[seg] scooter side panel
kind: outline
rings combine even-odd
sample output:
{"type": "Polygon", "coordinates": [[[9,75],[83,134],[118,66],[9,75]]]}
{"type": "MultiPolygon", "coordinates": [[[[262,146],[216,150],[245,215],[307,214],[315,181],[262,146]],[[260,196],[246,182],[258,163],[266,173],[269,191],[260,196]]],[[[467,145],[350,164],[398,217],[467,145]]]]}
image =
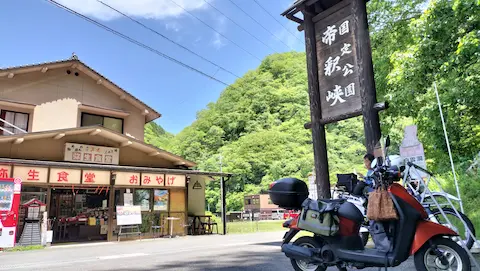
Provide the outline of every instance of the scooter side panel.
{"type": "Polygon", "coordinates": [[[410,254],[411,255],[415,254],[425,243],[433,237],[441,235],[442,236],[457,236],[458,234],[454,231],[442,225],[429,221],[423,221],[418,221],[415,235],[411,249],[410,254]]]}
{"type": "Polygon", "coordinates": [[[388,189],[390,193],[396,196],[404,201],[409,205],[419,212],[422,217],[422,218],[426,219],[428,216],[423,206],[411,195],[408,192],[405,188],[397,183],[393,183],[388,189]]]}

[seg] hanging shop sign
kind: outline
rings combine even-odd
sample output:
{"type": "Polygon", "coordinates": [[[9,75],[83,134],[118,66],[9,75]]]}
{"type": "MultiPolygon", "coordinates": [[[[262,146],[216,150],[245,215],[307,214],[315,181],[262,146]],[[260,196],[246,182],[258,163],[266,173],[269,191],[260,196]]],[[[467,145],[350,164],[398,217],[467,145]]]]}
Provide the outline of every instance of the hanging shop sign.
{"type": "Polygon", "coordinates": [[[140,173],[136,172],[135,172],[115,172],[115,185],[134,186],[140,186],[140,180],[141,182],[140,173]]]}
{"type": "Polygon", "coordinates": [[[48,168],[41,167],[27,166],[14,166],[14,174],[16,178],[19,178],[23,180],[23,183],[47,183],[48,177],[48,168]]]}
{"type": "Polygon", "coordinates": [[[62,184],[80,184],[81,182],[81,170],[79,169],[68,169],[54,168],[50,168],[49,183],[62,184]]]}
{"type": "Polygon", "coordinates": [[[82,184],[99,185],[110,185],[110,171],[89,170],[83,170],[82,175],[82,184]]]}
{"type": "Polygon", "coordinates": [[[184,175],[171,175],[167,174],[165,180],[165,186],[170,187],[185,187],[186,185],[186,176],[184,175]]]}
{"type": "Polygon", "coordinates": [[[90,145],[71,143],[65,143],[64,160],[66,161],[87,163],[106,164],[119,165],[119,152],[120,152],[118,148],[90,145]]]}
{"type": "Polygon", "coordinates": [[[0,165],[0,178],[10,178],[12,166],[8,165],[0,165]]]}
{"type": "Polygon", "coordinates": [[[354,17],[350,10],[350,6],[347,5],[332,14],[321,14],[321,18],[315,23],[317,43],[317,54],[320,96],[321,100],[322,118],[327,119],[335,119],[341,116],[351,115],[356,116],[362,114],[361,92],[363,92],[359,83],[359,70],[362,64],[357,55],[357,47],[355,41],[355,28],[354,17]]]}
{"type": "Polygon", "coordinates": [[[144,186],[165,186],[165,174],[156,173],[158,174],[152,173],[142,173],[142,180],[141,185],[144,186]]]}

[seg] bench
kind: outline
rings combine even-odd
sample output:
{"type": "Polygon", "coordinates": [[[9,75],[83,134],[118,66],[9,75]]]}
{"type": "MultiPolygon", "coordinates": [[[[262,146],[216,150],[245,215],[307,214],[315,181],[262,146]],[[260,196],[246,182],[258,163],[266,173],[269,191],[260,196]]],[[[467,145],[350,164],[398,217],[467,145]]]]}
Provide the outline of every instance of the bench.
{"type": "Polygon", "coordinates": [[[141,234],[142,234],[140,230],[139,225],[121,225],[118,232],[117,241],[120,241],[120,236],[137,235],[137,233],[140,237],[141,239],[141,234]]]}

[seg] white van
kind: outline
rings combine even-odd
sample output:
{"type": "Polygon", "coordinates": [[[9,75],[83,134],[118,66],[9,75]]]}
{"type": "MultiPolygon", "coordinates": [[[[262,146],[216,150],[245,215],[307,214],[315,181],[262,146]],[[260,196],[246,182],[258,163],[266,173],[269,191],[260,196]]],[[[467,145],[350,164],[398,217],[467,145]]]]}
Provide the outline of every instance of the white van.
{"type": "Polygon", "coordinates": [[[284,210],[276,210],[272,211],[272,220],[282,220],[284,216],[284,210]]]}

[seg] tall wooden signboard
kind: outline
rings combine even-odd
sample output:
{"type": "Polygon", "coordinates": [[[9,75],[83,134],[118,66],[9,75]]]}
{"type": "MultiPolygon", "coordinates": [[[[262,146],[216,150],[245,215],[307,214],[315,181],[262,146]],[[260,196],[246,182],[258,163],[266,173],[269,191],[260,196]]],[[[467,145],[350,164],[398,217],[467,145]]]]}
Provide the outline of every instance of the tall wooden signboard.
{"type": "Polygon", "coordinates": [[[381,136],[378,111],[385,108],[385,104],[377,104],[367,18],[365,0],[299,0],[282,14],[288,18],[300,24],[298,30],[304,30],[307,60],[308,80],[311,114],[311,123],[306,124],[306,128],[312,128],[318,198],[330,198],[330,186],[324,125],[357,116],[363,115],[367,151],[372,153],[381,136]],[[303,19],[296,17],[297,13],[303,13],[303,19]]]}

